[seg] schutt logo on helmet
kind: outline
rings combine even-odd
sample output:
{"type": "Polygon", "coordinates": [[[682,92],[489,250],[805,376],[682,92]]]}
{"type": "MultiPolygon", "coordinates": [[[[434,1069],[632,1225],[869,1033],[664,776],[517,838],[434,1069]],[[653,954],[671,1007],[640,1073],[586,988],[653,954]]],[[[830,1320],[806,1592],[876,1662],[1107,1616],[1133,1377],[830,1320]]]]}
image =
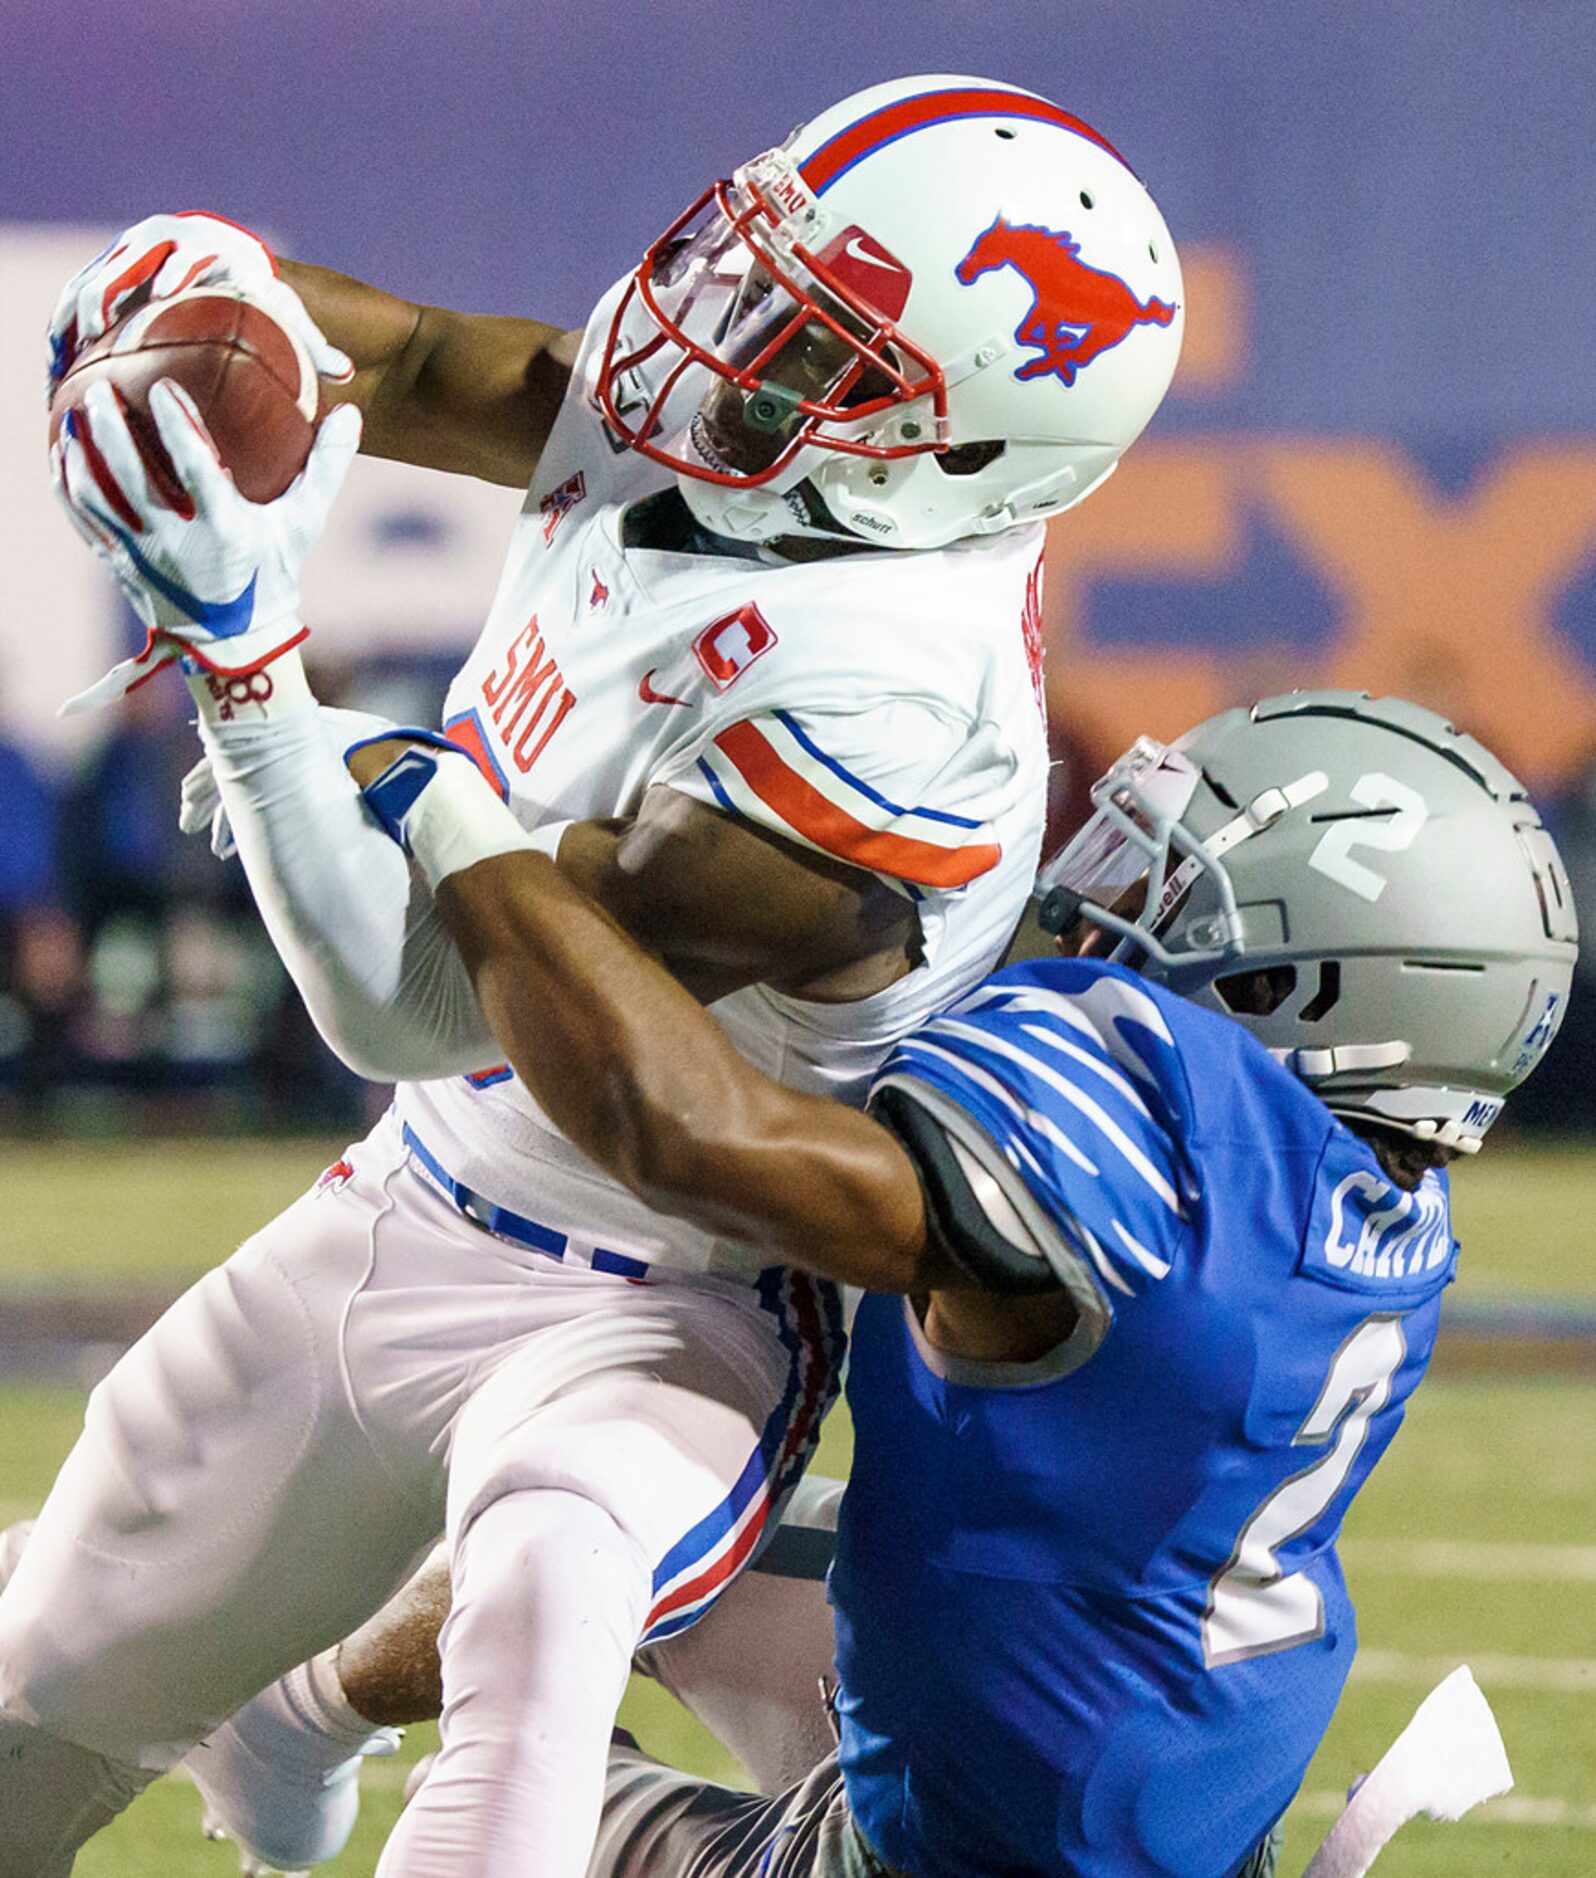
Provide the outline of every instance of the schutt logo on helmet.
{"type": "Polygon", "coordinates": [[[1141,301],[1121,277],[1082,262],[1079,245],[1068,232],[1008,223],[1001,214],[978,238],[956,269],[958,280],[968,286],[988,271],[1011,266],[1031,287],[1034,303],[1014,331],[1017,343],[1037,349],[1040,356],[1023,364],[1013,375],[1022,381],[1046,374],[1056,375],[1066,387],[1072,386],[1079,371],[1141,324],[1170,325],[1177,307],[1156,297],[1141,301]]]}

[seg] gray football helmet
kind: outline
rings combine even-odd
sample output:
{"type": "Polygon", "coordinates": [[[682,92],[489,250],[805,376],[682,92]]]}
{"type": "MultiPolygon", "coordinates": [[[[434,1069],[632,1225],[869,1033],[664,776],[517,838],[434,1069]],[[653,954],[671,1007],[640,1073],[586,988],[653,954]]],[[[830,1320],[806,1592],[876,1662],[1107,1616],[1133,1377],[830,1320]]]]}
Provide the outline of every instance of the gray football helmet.
{"type": "Polygon", "coordinates": [[[1096,814],[1039,876],[1042,925],[1057,932],[1084,918],[1116,939],[1113,957],[1244,1024],[1339,1114],[1355,1115],[1464,1152],[1475,1152],[1510,1092],[1538,1063],[1562,1021],[1577,948],[1577,924],[1565,866],[1520,782],[1480,744],[1419,705],[1350,691],[1297,692],[1214,716],[1168,747],[1142,738],[1092,790],[1096,814]]]}

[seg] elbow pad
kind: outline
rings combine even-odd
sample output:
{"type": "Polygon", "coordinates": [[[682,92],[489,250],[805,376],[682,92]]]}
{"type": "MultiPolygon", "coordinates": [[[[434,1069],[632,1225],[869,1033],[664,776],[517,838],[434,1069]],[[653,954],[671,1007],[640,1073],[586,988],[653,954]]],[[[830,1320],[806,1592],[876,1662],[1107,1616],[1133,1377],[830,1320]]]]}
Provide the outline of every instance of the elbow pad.
{"type": "Polygon", "coordinates": [[[877,1086],[870,1110],[904,1145],[920,1176],[932,1238],[973,1284],[988,1292],[1019,1296],[1064,1290],[1079,1314],[1073,1338],[1085,1357],[1098,1347],[1112,1325],[1113,1305],[1075,1240],[1077,1222],[1050,1210],[1041,1202],[972,1115],[942,1091],[914,1078],[892,1075],[877,1086]]]}
{"type": "Polygon", "coordinates": [[[935,1243],[970,1282],[981,1290],[1008,1295],[1029,1295],[1069,1288],[1050,1262],[1044,1246],[993,1174],[923,1102],[900,1084],[888,1084],[877,1090],[869,1112],[899,1140],[914,1164],[925,1196],[928,1228],[935,1243]]]}

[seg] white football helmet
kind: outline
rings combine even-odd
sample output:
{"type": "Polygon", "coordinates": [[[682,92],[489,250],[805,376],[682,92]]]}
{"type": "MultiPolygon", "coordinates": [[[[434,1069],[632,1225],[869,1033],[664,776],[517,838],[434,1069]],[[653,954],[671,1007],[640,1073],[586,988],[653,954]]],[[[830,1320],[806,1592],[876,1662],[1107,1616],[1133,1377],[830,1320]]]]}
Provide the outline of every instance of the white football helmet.
{"type": "Polygon", "coordinates": [[[839,103],[705,193],[650,249],[624,289],[607,335],[595,391],[607,423],[627,445],[677,471],[685,497],[703,525],[736,539],[838,535],[897,549],[927,548],[1041,519],[1071,506],[1104,479],[1156,410],[1176,367],[1184,319],[1180,265],[1163,218],[1133,170],[1091,127],[1035,94],[983,79],[917,76],[873,87],[839,103]]]}

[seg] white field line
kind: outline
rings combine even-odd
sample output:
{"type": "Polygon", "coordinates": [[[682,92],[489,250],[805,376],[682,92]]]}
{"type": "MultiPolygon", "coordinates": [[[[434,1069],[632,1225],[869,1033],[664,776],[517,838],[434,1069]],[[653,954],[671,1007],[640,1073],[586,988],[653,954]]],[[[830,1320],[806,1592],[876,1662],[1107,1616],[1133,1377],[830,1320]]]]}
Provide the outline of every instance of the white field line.
{"type": "MultiPolygon", "coordinates": [[[[1504,1689],[1596,1696],[1596,1659],[1478,1653],[1467,1657],[1468,1665],[1487,1694],[1504,1689]]],[[[1433,1686],[1459,1666],[1459,1657],[1364,1648],[1359,1650],[1352,1667],[1352,1679],[1376,1684],[1433,1686]]]]}
{"type": "MultiPolygon", "coordinates": [[[[1457,1578],[1510,1582],[1596,1582],[1596,1546],[1483,1541],[1342,1539],[1337,1548],[1344,1562],[1361,1570],[1379,1570],[1425,1578],[1457,1578]]],[[[0,1497],[0,1527],[37,1514],[41,1501],[0,1497]]]]}
{"type": "MultiPolygon", "coordinates": [[[[1486,1825],[1572,1827],[1596,1831],[1596,1805],[1510,1794],[1487,1802],[1467,1815],[1468,1823],[1486,1825]]],[[[1290,1813],[1325,1819],[1337,1819],[1345,1806],[1345,1797],[1331,1790],[1300,1792],[1290,1813]]]]}
{"type": "Polygon", "coordinates": [[[1356,1570],[1376,1570],[1427,1578],[1454,1578],[1516,1582],[1596,1582],[1596,1546],[1480,1541],[1343,1539],[1338,1548],[1347,1565],[1356,1570]]]}

